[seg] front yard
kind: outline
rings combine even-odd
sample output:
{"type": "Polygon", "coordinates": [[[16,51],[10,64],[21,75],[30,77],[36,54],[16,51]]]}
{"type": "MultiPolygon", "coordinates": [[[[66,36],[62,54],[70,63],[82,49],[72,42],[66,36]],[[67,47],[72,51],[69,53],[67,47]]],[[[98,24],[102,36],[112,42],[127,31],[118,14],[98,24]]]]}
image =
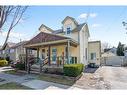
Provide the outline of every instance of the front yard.
{"type": "MultiPolygon", "coordinates": [[[[39,90],[40,89],[44,89],[55,88],[51,86],[53,85],[51,84],[63,85],[68,86],[67,89],[69,89],[73,87],[85,89],[127,89],[127,78],[126,74],[127,72],[127,68],[125,67],[118,67],[104,66],[97,69],[98,70],[93,69],[85,71],[81,77],[76,81],[69,80],[62,76],[50,74],[46,74],[44,73],[40,75],[32,74],[27,74],[21,73],[14,71],[7,71],[6,70],[5,75],[7,74],[7,76],[4,78],[3,75],[5,74],[1,73],[0,74],[0,79],[1,79],[0,83],[4,82],[6,79],[6,77],[9,79],[11,78],[9,77],[15,76],[12,78],[16,80],[15,81],[19,82],[18,84],[15,82],[14,81],[6,84],[0,84],[0,89],[30,89],[31,87],[29,85],[31,85],[32,82],[32,85],[37,86],[39,85],[40,86],[39,90]],[[27,85],[22,85],[24,84],[28,84],[28,85],[28,87],[26,87],[27,85]],[[17,78],[17,79],[15,78],[16,76],[17,78]],[[41,88],[43,86],[45,87],[41,88]],[[35,78],[30,78],[33,77],[35,78]],[[41,83],[43,84],[39,84],[40,83],[41,83]],[[22,80],[23,79],[25,80],[22,80]],[[17,81],[18,80],[20,81],[17,81]],[[37,82],[38,81],[40,82],[37,82]]],[[[36,89],[38,89],[38,88],[36,86],[36,89]]],[[[59,88],[58,86],[57,88],[59,88]]],[[[62,87],[61,89],[63,89],[62,87]]]]}
{"type": "Polygon", "coordinates": [[[14,90],[15,89],[23,90],[27,89],[25,90],[30,90],[31,88],[25,86],[12,82],[11,83],[7,83],[2,85],[0,85],[0,89],[7,89],[14,90]]]}
{"type": "Polygon", "coordinates": [[[50,82],[61,84],[71,86],[76,82],[73,80],[69,80],[65,78],[64,77],[59,75],[55,75],[53,76],[54,75],[50,76],[52,74],[42,74],[40,75],[39,75],[37,79],[50,82]]]}
{"type": "MultiPolygon", "coordinates": [[[[76,82],[73,80],[69,80],[65,78],[65,77],[60,75],[48,74],[43,73],[40,75],[36,75],[38,80],[40,80],[50,82],[61,84],[71,86],[76,82]]],[[[25,75],[27,73],[23,73],[18,71],[12,70],[8,71],[4,71],[5,73],[10,74],[21,76],[25,75]]]]}

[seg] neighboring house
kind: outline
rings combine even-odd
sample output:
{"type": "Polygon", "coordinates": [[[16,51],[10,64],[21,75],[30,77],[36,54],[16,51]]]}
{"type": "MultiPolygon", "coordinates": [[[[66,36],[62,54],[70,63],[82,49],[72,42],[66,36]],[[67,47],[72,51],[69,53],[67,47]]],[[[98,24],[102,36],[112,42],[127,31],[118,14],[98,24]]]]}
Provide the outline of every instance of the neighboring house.
{"type": "Polygon", "coordinates": [[[9,42],[2,47],[1,48],[1,52],[0,57],[7,58],[5,57],[9,56],[10,52],[10,48],[16,44],[16,43],[9,42]]]}
{"type": "Polygon", "coordinates": [[[88,52],[89,56],[89,63],[97,63],[99,65],[100,64],[101,54],[101,42],[99,41],[90,41],[92,42],[88,42],[88,50],[89,54],[88,52]]]}
{"type": "Polygon", "coordinates": [[[108,57],[117,56],[117,55],[109,51],[105,52],[100,55],[103,57],[108,57]]]}
{"type": "MultiPolygon", "coordinates": [[[[26,53],[24,46],[25,45],[27,41],[21,41],[23,42],[15,43],[9,43],[11,42],[7,43],[2,49],[4,50],[0,50],[4,53],[1,54],[1,58],[2,57],[6,58],[7,56],[12,60],[14,61],[19,60],[19,55],[27,54],[26,53]]],[[[35,54],[37,53],[33,52],[33,50],[29,50],[29,54],[35,54]]]]}
{"type": "Polygon", "coordinates": [[[127,59],[127,50],[124,50],[124,55],[127,59]]]}
{"type": "Polygon", "coordinates": [[[117,48],[113,47],[112,48],[104,49],[104,52],[110,52],[115,54],[116,56],[117,54],[117,48]]]}
{"type": "MultiPolygon", "coordinates": [[[[43,24],[41,25],[39,29],[40,33],[38,34],[28,42],[25,46],[27,50],[30,49],[36,49],[37,51],[37,57],[44,59],[48,58],[49,65],[50,64],[57,64],[59,60],[62,60],[62,63],[82,63],[87,65],[89,61],[89,53],[96,53],[98,59],[99,57],[101,48],[99,48],[100,43],[99,41],[99,45],[97,41],[97,49],[88,49],[90,48],[94,48],[92,47],[91,46],[92,43],[87,43],[90,36],[88,27],[87,23],[78,24],[78,23],[74,18],[67,16],[62,22],[62,29],[54,30],[50,28],[43,24]],[[91,44],[89,45],[87,44],[91,44]]],[[[92,44],[96,45],[96,43],[94,43],[92,44]]],[[[99,64],[98,61],[97,63],[99,64]]]]}
{"type": "Polygon", "coordinates": [[[110,48],[104,49],[104,51],[101,55],[102,57],[106,57],[117,56],[117,48],[114,47],[110,48]]]}

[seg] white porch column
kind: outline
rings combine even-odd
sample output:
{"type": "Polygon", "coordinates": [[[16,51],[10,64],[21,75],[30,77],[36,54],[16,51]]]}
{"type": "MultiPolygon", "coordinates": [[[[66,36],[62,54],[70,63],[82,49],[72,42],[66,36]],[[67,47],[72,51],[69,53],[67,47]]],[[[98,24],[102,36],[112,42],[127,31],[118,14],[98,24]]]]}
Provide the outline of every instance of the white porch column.
{"type": "Polygon", "coordinates": [[[67,63],[70,64],[70,41],[68,39],[67,46],[67,50],[68,54],[67,59],[67,63]]]}

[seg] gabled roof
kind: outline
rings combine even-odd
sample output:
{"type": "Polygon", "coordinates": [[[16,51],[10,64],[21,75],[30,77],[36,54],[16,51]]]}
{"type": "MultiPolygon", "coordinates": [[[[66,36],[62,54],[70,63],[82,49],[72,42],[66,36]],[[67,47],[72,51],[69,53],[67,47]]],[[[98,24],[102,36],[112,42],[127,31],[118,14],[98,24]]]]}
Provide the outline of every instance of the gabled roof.
{"type": "Polygon", "coordinates": [[[67,39],[70,39],[67,37],[62,36],[49,33],[41,32],[39,34],[26,43],[26,45],[33,44],[42,43],[55,41],[67,39]]]}
{"type": "Polygon", "coordinates": [[[54,31],[52,29],[47,26],[43,24],[39,27],[39,29],[40,31],[42,27],[45,27],[47,30],[52,31],[54,31]]]}
{"type": "Polygon", "coordinates": [[[29,41],[24,41],[20,42],[11,47],[12,48],[16,48],[22,45],[24,45],[29,41]]]}
{"type": "Polygon", "coordinates": [[[4,50],[8,44],[9,49],[10,48],[15,45],[17,44],[12,42],[8,42],[0,49],[4,50]]]}
{"type": "Polygon", "coordinates": [[[62,25],[67,19],[69,19],[73,20],[76,25],[78,25],[78,22],[72,17],[68,16],[62,21],[62,25]]]}
{"type": "Polygon", "coordinates": [[[55,30],[52,32],[53,34],[64,33],[63,29],[57,29],[59,30],[55,30]]]}
{"type": "Polygon", "coordinates": [[[81,30],[84,25],[86,25],[86,23],[81,23],[83,24],[79,24],[72,32],[76,32],[81,30]]]}
{"type": "MultiPolygon", "coordinates": [[[[71,31],[73,32],[79,32],[82,28],[85,24],[86,26],[86,23],[84,23],[77,25],[77,27],[76,28],[71,31]]],[[[64,33],[63,29],[59,29],[52,32],[54,34],[64,33]]]]}

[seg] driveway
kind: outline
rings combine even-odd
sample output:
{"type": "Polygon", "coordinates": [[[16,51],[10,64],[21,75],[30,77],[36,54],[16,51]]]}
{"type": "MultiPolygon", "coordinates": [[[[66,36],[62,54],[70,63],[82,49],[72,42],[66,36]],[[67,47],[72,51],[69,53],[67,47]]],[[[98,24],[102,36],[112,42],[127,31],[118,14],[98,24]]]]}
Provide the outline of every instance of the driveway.
{"type": "Polygon", "coordinates": [[[127,89],[127,67],[116,67],[108,66],[104,66],[100,68],[96,71],[96,75],[97,74],[103,77],[104,81],[107,81],[110,85],[110,89],[127,89]]]}
{"type": "Polygon", "coordinates": [[[97,69],[98,70],[92,69],[86,70],[83,75],[74,85],[77,87],[79,87],[85,89],[127,89],[127,67],[116,67],[108,66],[104,66],[97,69]]]}

